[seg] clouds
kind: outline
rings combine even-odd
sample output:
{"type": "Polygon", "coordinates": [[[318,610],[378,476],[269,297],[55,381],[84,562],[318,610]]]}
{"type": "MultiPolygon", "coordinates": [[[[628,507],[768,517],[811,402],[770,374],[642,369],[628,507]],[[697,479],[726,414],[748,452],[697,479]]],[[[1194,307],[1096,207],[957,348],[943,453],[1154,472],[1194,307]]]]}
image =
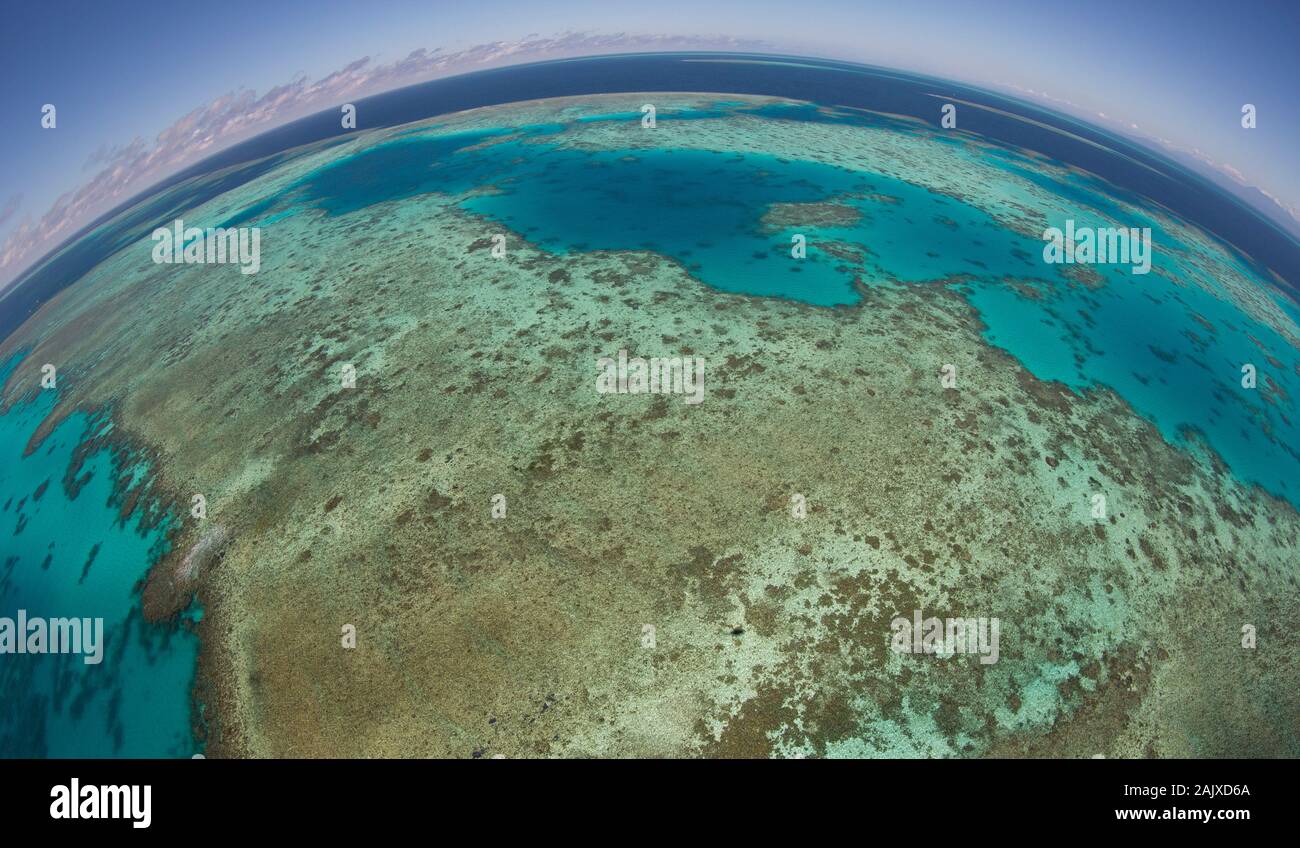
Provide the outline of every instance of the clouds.
{"type": "MultiPolygon", "coordinates": [[[[259,93],[249,90],[232,91],[188,112],[158,134],[152,142],[139,137],[125,143],[104,144],[88,157],[85,170],[94,172],[89,181],[59,197],[39,220],[23,220],[0,248],[0,288],[4,288],[36,260],[102,214],[159,181],[227,147],[282,124],[335,105],[418,82],[475,70],[529,61],[618,52],[684,50],[770,50],[771,44],[719,36],[634,35],[625,33],[603,34],[567,32],[552,36],[531,35],[518,40],[490,42],[455,51],[420,48],[395,61],[380,63],[365,55],[314,81],[302,76],[259,93]]],[[[0,227],[16,215],[22,197],[17,194],[0,207],[0,227]]]]}
{"type": "Polygon", "coordinates": [[[6,223],[16,214],[18,209],[21,205],[23,195],[19,193],[13,195],[8,198],[0,209],[0,228],[6,223]]]}
{"type": "Polygon", "coordinates": [[[1093,111],[1067,99],[1053,96],[1046,92],[1005,82],[997,82],[998,86],[1033,99],[1045,101],[1060,111],[1079,116],[1118,131],[1131,139],[1139,140],[1149,147],[1158,146],[1168,156],[1185,165],[1196,165],[1195,170],[1212,177],[1223,187],[1232,189],[1255,208],[1265,212],[1279,212],[1282,217],[1275,214],[1269,216],[1287,228],[1293,235],[1300,236],[1300,206],[1289,203],[1276,194],[1254,183],[1243,171],[1229,163],[1219,161],[1198,147],[1179,144],[1165,137],[1142,130],[1138,124],[1109,114],[1103,111],[1093,111]],[[1252,191],[1263,198],[1262,203],[1251,195],[1252,191]]]}

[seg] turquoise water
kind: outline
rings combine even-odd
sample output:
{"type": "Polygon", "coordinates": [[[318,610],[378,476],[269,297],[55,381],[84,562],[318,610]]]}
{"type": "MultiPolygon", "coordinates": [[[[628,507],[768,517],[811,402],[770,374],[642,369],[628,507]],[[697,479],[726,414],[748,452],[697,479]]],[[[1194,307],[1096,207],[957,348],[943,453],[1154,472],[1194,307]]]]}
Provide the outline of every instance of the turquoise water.
{"type": "MultiPolygon", "coordinates": [[[[191,735],[190,700],[199,647],[198,637],[181,624],[153,625],[143,622],[137,583],[166,548],[167,522],[142,532],[139,508],[122,523],[113,500],[114,480],[129,474],[137,485],[147,485],[148,469],[140,463],[118,464],[106,449],[89,456],[75,474],[80,490],[70,498],[64,483],[78,445],[107,425],[80,413],[67,417],[30,457],[21,456],[30,436],[56,403],[56,391],[40,391],[28,402],[16,404],[0,418],[0,616],[15,618],[21,608],[31,617],[104,618],[103,660],[88,666],[80,654],[0,655],[0,756],[69,757],[188,757],[202,749],[191,735]]],[[[17,359],[0,365],[0,384],[7,378],[17,359]]]]}
{"type": "MultiPolygon", "coordinates": [[[[850,243],[867,250],[867,284],[888,280],[919,283],[966,275],[959,288],[979,312],[989,341],[1007,350],[1039,378],[1062,381],[1075,389],[1108,386],[1154,423],[1171,443],[1183,444],[1189,431],[1199,432],[1238,476],[1300,506],[1300,421],[1295,402],[1300,381],[1291,369],[1298,354],[1282,337],[1225,301],[1193,286],[1175,284],[1156,273],[1133,277],[1124,266],[1095,266],[1108,285],[1093,291],[1072,283],[1041,260],[1043,242],[1004,229],[977,207],[886,176],[768,155],[667,149],[595,151],[568,150],[544,141],[559,128],[547,125],[429,137],[407,135],[324,167],[240,219],[275,208],[309,206],[339,216],[384,201],[494,187],[463,202],[464,208],[502,224],[555,254],[597,250],[652,250],[677,260],[697,278],[716,289],[831,306],[858,302],[853,270],[817,246],[829,240],[850,243]],[[761,218],[773,204],[830,201],[855,208],[861,219],[850,226],[764,229],[761,218]],[[1036,299],[1004,284],[1007,276],[1043,282],[1036,299]],[[808,235],[807,259],[790,260],[791,234],[808,235]],[[1257,367],[1260,387],[1250,391],[1239,384],[1244,362],[1257,367]],[[1264,399],[1265,375],[1286,394],[1264,399]],[[1272,367],[1250,337],[1284,365],[1272,367]],[[492,138],[498,142],[466,153],[464,149],[492,138]]],[[[1014,150],[999,149],[985,157],[1051,191],[1065,205],[1048,223],[1061,227],[1068,216],[1079,226],[1108,225],[1103,215],[1152,231],[1154,265],[1181,280],[1219,287],[1201,267],[1169,253],[1187,248],[1146,212],[1144,200],[1126,192],[1121,198],[1137,211],[1120,206],[1103,181],[1085,174],[1044,175],[1014,150]]],[[[773,119],[886,125],[902,133],[912,130],[889,119],[826,114],[811,108],[776,105],[744,111],[773,119]]],[[[657,115],[660,122],[721,116],[719,108],[657,115]]],[[[586,119],[640,121],[639,112],[586,119]]]]}
{"type": "MultiPolygon", "coordinates": [[[[269,226],[308,207],[341,216],[387,201],[489,188],[461,202],[464,208],[517,232],[556,255],[599,250],[651,250],[676,260],[701,282],[720,290],[828,306],[856,304],[855,274],[867,285],[949,282],[969,300],[986,326],[986,340],[1007,350],[1039,378],[1062,381],[1075,389],[1109,386],[1178,445],[1191,430],[1201,433],[1237,476],[1300,505],[1296,351],[1275,332],[1198,286],[1176,284],[1156,273],[1132,277],[1125,268],[1098,268],[1107,285],[1092,290],[1073,283],[1041,262],[1042,242],[1007,230],[974,205],[887,176],[771,155],[672,149],[580,151],[547,142],[559,124],[431,136],[409,133],[316,170],[282,193],[263,198],[221,224],[269,226]],[[829,202],[853,208],[858,220],[844,226],[765,227],[763,218],[775,204],[829,202]],[[866,256],[863,272],[826,252],[832,241],[856,245],[866,256]],[[1259,369],[1259,389],[1240,386],[1240,367],[1249,361],[1259,369]],[[791,234],[808,235],[807,259],[790,259],[791,234]],[[1006,284],[1007,277],[1038,282],[1036,298],[1006,284]],[[1267,379],[1281,390],[1266,401],[1267,379]],[[1283,364],[1269,365],[1265,350],[1283,364]]],[[[78,445],[100,431],[104,421],[79,414],[64,420],[32,457],[21,456],[29,437],[55,403],[55,392],[40,392],[0,418],[0,615],[104,617],[108,646],[103,664],[87,667],[78,656],[0,656],[0,755],[73,756],[188,756],[200,749],[191,734],[191,692],[199,644],[184,623],[154,627],[141,620],[138,582],[166,548],[167,523],[145,531],[137,513],[121,523],[113,500],[114,480],[129,474],[133,485],[149,486],[149,466],[99,451],[78,472],[81,490],[71,498],[63,482],[78,445]]],[[[1118,205],[1103,182],[1085,175],[1045,176],[1012,149],[983,154],[946,139],[934,142],[993,159],[1006,170],[1050,190],[1063,204],[1049,224],[1102,225],[1103,215],[1153,230],[1155,267],[1216,291],[1219,284],[1197,265],[1168,255],[1179,244],[1131,194],[1121,198],[1139,211],[1118,205]]],[[[745,110],[771,119],[852,122],[805,106],[745,110]]],[[[719,117],[720,109],[658,115],[660,121],[719,117]]],[[[887,120],[863,116],[861,122],[912,131],[887,120]]],[[[638,113],[591,119],[640,121],[638,113]]],[[[17,360],[0,365],[1,383],[17,360]]],[[[1283,309],[1296,318],[1295,305],[1279,300],[1283,309]]]]}
{"type": "MultiPolygon", "coordinates": [[[[1042,246],[998,226],[981,210],[897,179],[809,161],[782,159],[771,155],[664,149],[585,152],[537,142],[539,137],[559,129],[549,125],[521,128],[521,140],[505,140],[466,154],[461,151],[507,132],[490,130],[435,137],[408,136],[370,149],[316,171],[281,195],[263,200],[226,223],[269,223],[259,216],[284,203],[303,204],[339,216],[379,203],[435,193],[456,194],[491,185],[499,192],[470,198],[461,205],[520,233],[543,248],[559,254],[597,250],[651,250],[676,259],[701,280],[721,290],[792,299],[823,306],[857,303],[853,271],[818,246],[820,240],[854,242],[869,250],[876,275],[917,282],[996,269],[1022,276],[1033,271],[1042,246]],[[861,220],[852,227],[789,227],[768,231],[760,219],[772,204],[827,201],[855,208],[861,220]],[[808,235],[807,258],[791,262],[792,235],[808,235]]],[[[752,111],[809,120],[832,120],[808,107],[771,106],[752,111]]],[[[717,117],[723,113],[695,109],[685,119],[717,117]]]]}

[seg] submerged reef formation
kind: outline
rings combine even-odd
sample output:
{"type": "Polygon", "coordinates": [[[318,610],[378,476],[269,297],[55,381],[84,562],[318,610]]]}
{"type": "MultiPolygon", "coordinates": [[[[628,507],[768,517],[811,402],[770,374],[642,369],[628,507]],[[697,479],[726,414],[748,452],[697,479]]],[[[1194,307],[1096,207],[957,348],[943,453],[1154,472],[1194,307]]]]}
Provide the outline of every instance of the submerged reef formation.
{"type": "Polygon", "coordinates": [[[41,363],[58,363],[62,384],[31,445],[77,411],[111,409],[115,432],[154,457],[155,486],[170,493],[179,519],[141,594],[145,617],[161,621],[201,599],[199,684],[207,756],[1300,756],[1300,523],[1297,482],[1298,311],[1229,248],[1165,210],[1116,193],[1072,167],[908,120],[756,98],[655,95],[589,97],[485,108],[303,151],[253,181],[185,213],[186,224],[262,227],[259,273],[243,275],[238,265],[154,264],[147,234],[58,295],[0,348],[0,359],[26,350],[4,387],[6,405],[39,385],[41,363]],[[1066,217],[1093,225],[1152,227],[1153,272],[1041,262],[1042,231],[1066,217]],[[702,358],[704,401],[689,405],[671,393],[599,393],[597,360],[627,356],[702,358]],[[997,657],[897,650],[896,619],[997,618],[997,657]],[[1244,362],[1258,368],[1258,389],[1239,383],[1244,362]],[[658,106],[658,127],[640,125],[644,102],[658,106]],[[806,238],[806,259],[792,256],[793,236],[806,238]],[[201,494],[204,518],[184,511],[201,494]]]}

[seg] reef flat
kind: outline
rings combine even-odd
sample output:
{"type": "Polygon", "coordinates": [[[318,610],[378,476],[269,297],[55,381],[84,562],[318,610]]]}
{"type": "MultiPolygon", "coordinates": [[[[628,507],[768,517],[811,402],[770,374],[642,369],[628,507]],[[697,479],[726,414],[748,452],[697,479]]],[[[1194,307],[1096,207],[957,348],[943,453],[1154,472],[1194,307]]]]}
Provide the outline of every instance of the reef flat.
{"type": "Polygon", "coordinates": [[[185,212],[186,224],[262,226],[261,267],[153,264],[147,233],[58,295],[0,347],[0,359],[27,350],[5,384],[5,406],[35,390],[43,363],[58,363],[60,395],[30,436],[29,453],[75,413],[109,409],[119,437],[149,452],[156,482],[183,518],[140,595],[146,617],[161,621],[202,600],[200,678],[208,756],[1300,756],[1296,391],[1300,386],[1297,310],[1213,236],[1067,166],[904,119],[732,95],[639,94],[544,101],[481,109],[303,151],[249,183],[185,212]],[[1082,223],[1151,226],[1158,252],[1151,275],[1040,262],[1041,231],[1069,217],[1082,223]],[[994,616],[1002,622],[998,662],[891,651],[891,621],[919,610],[938,616],[994,616]],[[705,400],[597,393],[597,360],[623,351],[642,356],[693,356],[705,361],[705,400]],[[1249,396],[1236,382],[1242,362],[1258,363],[1261,387],[1249,396]],[[807,234],[804,265],[790,255],[793,234],[807,234]],[[195,493],[207,503],[203,520],[184,513],[195,493]],[[656,104],[657,127],[642,127],[642,104],[656,104]]]}

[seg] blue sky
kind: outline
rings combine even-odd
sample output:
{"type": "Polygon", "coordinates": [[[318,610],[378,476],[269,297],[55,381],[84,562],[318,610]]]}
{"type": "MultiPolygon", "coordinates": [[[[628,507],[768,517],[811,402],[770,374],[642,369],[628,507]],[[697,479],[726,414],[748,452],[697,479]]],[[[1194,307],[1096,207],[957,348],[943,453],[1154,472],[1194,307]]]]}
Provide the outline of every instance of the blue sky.
{"type": "MultiPolygon", "coordinates": [[[[1291,101],[1300,71],[1300,4],[1291,0],[1239,0],[1233,3],[1095,0],[1086,4],[1019,0],[911,0],[883,3],[861,0],[598,2],[578,0],[352,0],[234,0],[198,7],[139,2],[44,0],[5,4],[0,35],[0,105],[6,120],[0,151],[0,285],[92,217],[172,171],[169,156],[201,158],[238,138],[211,130],[227,127],[246,101],[262,107],[270,123],[248,125],[250,135],[283,121],[297,104],[313,107],[311,82],[329,78],[326,92],[353,84],[353,77],[329,77],[355,60],[370,56],[372,69],[399,60],[418,48],[464,51],[479,45],[566,33],[713,36],[764,42],[774,52],[827,56],[916,71],[1018,92],[1139,136],[1159,139],[1237,173],[1291,207],[1300,206],[1300,112],[1291,101]],[[247,99],[199,114],[161,143],[158,136],[185,116],[239,90],[247,99]],[[307,84],[273,103],[252,98],[296,79],[307,84]],[[1258,129],[1242,130],[1239,120],[1242,103],[1258,106],[1258,129]],[[40,109],[47,102],[58,107],[58,129],[40,129],[40,109]],[[113,170],[144,183],[117,187],[113,170]],[[211,135],[208,148],[193,142],[193,137],[211,135]]],[[[483,50],[423,78],[482,66],[483,50]]],[[[384,87],[388,76],[360,73],[355,84],[384,87]]]]}

